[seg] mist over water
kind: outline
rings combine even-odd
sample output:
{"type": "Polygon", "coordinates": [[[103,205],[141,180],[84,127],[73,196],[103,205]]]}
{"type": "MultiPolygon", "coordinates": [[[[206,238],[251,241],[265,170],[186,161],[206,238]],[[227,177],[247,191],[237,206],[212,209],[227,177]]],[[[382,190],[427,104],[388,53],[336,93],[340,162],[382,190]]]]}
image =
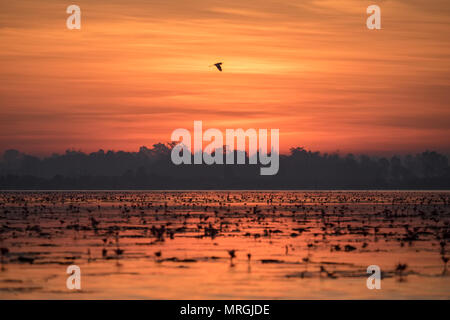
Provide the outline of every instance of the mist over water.
{"type": "MultiPolygon", "coordinates": [[[[68,151],[62,155],[55,154],[49,157],[39,158],[13,150],[5,151],[0,160],[0,189],[79,190],[91,189],[102,190],[125,190],[134,189],[153,190],[246,189],[250,190],[299,189],[414,189],[450,189],[450,167],[446,156],[437,152],[427,151],[413,155],[393,156],[389,158],[364,155],[348,155],[331,154],[309,151],[299,147],[291,149],[289,155],[280,155],[277,175],[270,176],[260,176],[260,169],[265,166],[249,164],[249,156],[241,151],[233,151],[234,160],[243,155],[245,164],[223,165],[208,165],[204,164],[190,165],[175,165],[170,158],[174,144],[164,144],[158,143],[151,148],[141,147],[138,152],[106,151],[101,150],[88,154],[78,151],[68,151]]],[[[225,153],[223,163],[227,163],[225,153]]]]}

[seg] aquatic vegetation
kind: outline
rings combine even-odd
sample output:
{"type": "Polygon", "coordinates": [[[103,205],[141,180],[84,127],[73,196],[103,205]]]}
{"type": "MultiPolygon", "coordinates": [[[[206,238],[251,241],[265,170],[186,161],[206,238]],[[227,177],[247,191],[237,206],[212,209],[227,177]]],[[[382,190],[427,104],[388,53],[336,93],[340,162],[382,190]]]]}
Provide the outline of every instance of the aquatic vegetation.
{"type": "Polygon", "coordinates": [[[138,297],[149,298],[217,298],[219,290],[224,296],[274,298],[319,298],[342,297],[359,298],[367,276],[366,269],[369,264],[380,264],[383,276],[383,289],[393,286],[404,295],[423,298],[430,296],[429,287],[436,291],[436,297],[449,298],[450,279],[447,275],[448,254],[446,249],[450,238],[450,192],[388,191],[222,191],[87,192],[78,191],[49,192],[0,192],[0,248],[2,269],[8,270],[0,273],[0,299],[14,296],[35,298],[46,297],[53,292],[64,295],[61,278],[65,276],[63,266],[75,263],[81,267],[86,289],[91,285],[95,289],[83,291],[84,297],[97,298],[109,291],[114,298],[138,297]],[[415,281],[427,283],[422,291],[406,289],[415,281]],[[341,291],[321,290],[321,282],[341,291]],[[306,288],[301,281],[308,281],[306,288]]]}

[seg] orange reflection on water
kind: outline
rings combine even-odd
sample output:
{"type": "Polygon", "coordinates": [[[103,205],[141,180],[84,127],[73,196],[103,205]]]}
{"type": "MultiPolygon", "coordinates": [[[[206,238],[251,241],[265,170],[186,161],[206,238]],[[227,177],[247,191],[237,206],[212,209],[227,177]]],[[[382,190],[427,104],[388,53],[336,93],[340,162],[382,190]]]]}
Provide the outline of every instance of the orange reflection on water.
{"type": "Polygon", "coordinates": [[[292,192],[237,191],[205,192],[131,192],[3,192],[0,196],[1,247],[8,249],[0,276],[0,298],[5,299],[72,299],[284,299],[437,298],[450,299],[450,282],[444,264],[449,236],[449,192],[292,192]],[[80,266],[82,274],[82,291],[71,291],[66,288],[66,267],[72,263],[80,266]],[[369,290],[366,286],[366,267],[373,264],[379,265],[383,273],[382,290],[369,290]],[[403,273],[395,271],[399,263],[408,265],[403,273]]]}

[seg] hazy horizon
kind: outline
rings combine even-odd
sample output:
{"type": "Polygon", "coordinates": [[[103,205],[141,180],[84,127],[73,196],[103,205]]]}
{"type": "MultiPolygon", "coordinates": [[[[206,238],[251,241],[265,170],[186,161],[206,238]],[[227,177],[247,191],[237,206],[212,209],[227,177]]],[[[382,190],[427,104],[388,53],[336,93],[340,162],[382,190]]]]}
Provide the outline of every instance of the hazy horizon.
{"type": "MultiPolygon", "coordinates": [[[[400,156],[400,157],[419,154],[425,152],[437,152],[450,158],[450,150],[444,151],[428,148],[415,151],[400,151],[400,152],[392,150],[388,151],[358,151],[354,152],[341,150],[338,149],[329,151],[325,150],[316,150],[305,148],[301,146],[292,146],[285,150],[280,150],[280,155],[286,156],[290,154],[290,150],[296,148],[304,148],[304,150],[308,152],[332,155],[346,156],[351,154],[355,156],[360,156],[364,155],[374,157],[387,157],[400,156]]],[[[51,157],[53,155],[63,155],[67,152],[80,152],[88,155],[92,153],[96,153],[101,151],[108,152],[115,152],[138,153],[141,148],[152,148],[154,145],[141,145],[134,149],[113,149],[99,148],[91,150],[84,150],[80,148],[67,148],[55,151],[43,152],[28,152],[24,151],[19,148],[7,148],[3,150],[0,150],[0,155],[3,155],[7,151],[14,150],[19,152],[19,153],[39,158],[51,157]]],[[[162,143],[164,142],[158,142],[155,144],[162,143]]],[[[235,149],[236,152],[241,150],[235,149]]],[[[246,151],[248,155],[248,150],[246,150],[246,151]]]]}

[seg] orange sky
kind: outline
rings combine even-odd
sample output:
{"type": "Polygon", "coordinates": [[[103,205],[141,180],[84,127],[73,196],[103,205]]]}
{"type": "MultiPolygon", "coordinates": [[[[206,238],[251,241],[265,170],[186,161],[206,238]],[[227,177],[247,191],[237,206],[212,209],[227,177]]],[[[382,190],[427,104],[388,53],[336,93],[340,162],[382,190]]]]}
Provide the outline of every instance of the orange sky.
{"type": "Polygon", "coordinates": [[[450,153],[450,2],[446,0],[403,0],[381,1],[347,0],[222,0],[110,0],[106,1],[22,0],[2,2],[0,13],[0,150],[11,148],[36,154],[62,152],[69,148],[94,151],[100,148],[134,151],[140,146],[169,141],[172,131],[180,127],[192,130],[194,120],[203,120],[203,128],[279,128],[282,153],[294,145],[322,151],[389,153],[432,149],[450,153]],[[66,29],[66,7],[74,3],[82,9],[82,27],[80,31],[66,29]],[[366,28],[366,7],[375,3],[381,7],[382,29],[373,31],[366,28]],[[223,61],[224,73],[208,66],[218,61],[223,61]]]}

